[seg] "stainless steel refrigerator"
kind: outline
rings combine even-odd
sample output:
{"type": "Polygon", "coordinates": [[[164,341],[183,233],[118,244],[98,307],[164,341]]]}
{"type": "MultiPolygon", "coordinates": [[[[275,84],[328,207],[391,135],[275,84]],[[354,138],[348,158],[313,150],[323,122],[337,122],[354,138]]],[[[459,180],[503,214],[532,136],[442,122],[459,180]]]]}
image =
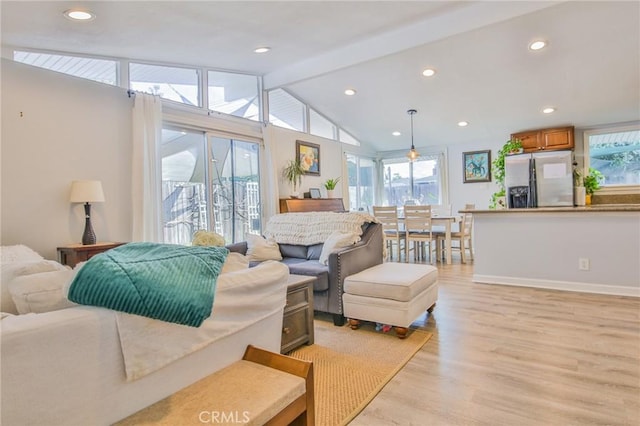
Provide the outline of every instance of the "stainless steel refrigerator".
{"type": "Polygon", "coordinates": [[[560,206],[573,206],[573,190],[572,151],[562,150],[537,153],[512,155],[505,158],[505,185],[508,208],[526,208],[560,206]]]}

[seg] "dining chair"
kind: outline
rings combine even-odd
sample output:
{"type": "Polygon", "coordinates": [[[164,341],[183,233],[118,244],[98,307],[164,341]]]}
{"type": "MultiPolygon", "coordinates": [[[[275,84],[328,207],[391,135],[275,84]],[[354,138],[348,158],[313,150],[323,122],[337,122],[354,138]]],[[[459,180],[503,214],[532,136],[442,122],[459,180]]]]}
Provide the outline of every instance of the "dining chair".
{"type": "MultiPolygon", "coordinates": [[[[451,232],[451,241],[458,241],[459,245],[457,248],[452,246],[452,250],[460,250],[462,263],[466,263],[466,250],[469,249],[469,257],[472,262],[473,260],[473,247],[472,238],[473,218],[473,214],[468,212],[463,214],[460,224],[459,231],[451,232]]],[[[437,236],[437,244],[441,247],[445,237],[444,234],[438,233],[437,236]]],[[[471,210],[475,209],[475,204],[465,204],[465,210],[471,210]]]]}
{"type": "Polygon", "coordinates": [[[431,211],[433,216],[451,216],[452,213],[452,209],[451,204],[447,204],[435,205],[431,204],[431,211]]]}
{"type": "Polygon", "coordinates": [[[432,249],[432,243],[437,242],[432,233],[431,212],[431,205],[414,205],[416,206],[404,205],[404,219],[406,236],[405,251],[405,262],[409,260],[409,243],[414,242],[414,259],[416,262],[419,258],[423,258],[424,252],[425,244],[428,243],[429,262],[431,263],[432,259],[431,253],[432,249]]]}
{"type": "Polygon", "coordinates": [[[402,247],[401,241],[406,248],[406,244],[405,233],[401,232],[399,228],[398,211],[397,206],[373,206],[373,216],[382,224],[383,230],[384,240],[388,248],[388,253],[387,260],[393,260],[393,244],[396,243],[398,250],[398,261],[401,259],[402,247]]]}

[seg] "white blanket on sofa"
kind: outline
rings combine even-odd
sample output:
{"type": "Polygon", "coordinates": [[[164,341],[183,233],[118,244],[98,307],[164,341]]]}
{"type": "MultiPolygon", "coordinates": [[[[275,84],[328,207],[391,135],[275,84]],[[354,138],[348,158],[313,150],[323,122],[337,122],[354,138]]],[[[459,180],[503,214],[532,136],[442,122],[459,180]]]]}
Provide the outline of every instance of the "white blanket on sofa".
{"type": "Polygon", "coordinates": [[[275,215],[270,218],[266,226],[265,237],[273,240],[280,244],[310,245],[324,243],[332,232],[337,231],[359,235],[362,235],[362,224],[369,222],[378,222],[376,218],[370,214],[358,212],[339,213],[335,212],[307,212],[303,213],[287,213],[275,215]]]}
{"type": "Polygon", "coordinates": [[[287,266],[279,262],[267,261],[253,268],[221,274],[218,279],[213,314],[198,328],[191,327],[120,312],[116,313],[117,324],[125,366],[127,381],[133,381],[161,368],[169,363],[266,318],[284,308],[286,297],[286,285],[289,272],[287,266]]]}

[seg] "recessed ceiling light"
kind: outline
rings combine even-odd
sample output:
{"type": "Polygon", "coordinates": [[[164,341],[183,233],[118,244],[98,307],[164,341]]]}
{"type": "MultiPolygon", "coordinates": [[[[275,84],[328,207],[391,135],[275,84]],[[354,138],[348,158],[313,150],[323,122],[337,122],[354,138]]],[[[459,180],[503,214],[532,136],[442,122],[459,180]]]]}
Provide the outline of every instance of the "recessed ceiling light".
{"type": "Polygon", "coordinates": [[[424,75],[422,76],[430,77],[434,75],[435,75],[436,71],[434,70],[436,69],[428,68],[424,70],[423,70],[422,74],[424,75]]]}
{"type": "Polygon", "coordinates": [[[265,47],[259,47],[255,49],[254,48],[254,53],[265,53],[271,50],[271,48],[269,47],[263,46],[265,47]]]}
{"type": "Polygon", "coordinates": [[[401,134],[401,132],[397,131],[392,132],[392,135],[395,136],[400,136],[401,134]]]}
{"type": "Polygon", "coordinates": [[[345,95],[350,96],[352,96],[356,94],[356,90],[349,88],[344,91],[345,95]]]}
{"type": "Polygon", "coordinates": [[[543,113],[548,114],[555,112],[557,110],[553,107],[544,107],[542,111],[543,113]]]}
{"type": "Polygon", "coordinates": [[[535,51],[542,49],[547,46],[547,42],[542,40],[537,40],[529,44],[529,49],[535,51]]]}
{"type": "Polygon", "coordinates": [[[469,123],[466,121],[461,121],[457,123],[459,125],[457,126],[463,127],[467,126],[469,123]]]}
{"type": "Polygon", "coordinates": [[[64,16],[72,20],[77,21],[89,21],[95,19],[95,14],[89,11],[85,10],[74,9],[70,9],[63,12],[64,16]]]}

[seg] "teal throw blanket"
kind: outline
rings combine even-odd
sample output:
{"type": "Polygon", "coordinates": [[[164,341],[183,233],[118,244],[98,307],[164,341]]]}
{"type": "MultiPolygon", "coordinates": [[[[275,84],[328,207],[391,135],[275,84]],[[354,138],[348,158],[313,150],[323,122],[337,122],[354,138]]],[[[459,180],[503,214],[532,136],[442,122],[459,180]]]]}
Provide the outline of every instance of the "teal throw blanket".
{"type": "Polygon", "coordinates": [[[129,243],[92,257],[78,272],[70,287],[68,296],[69,300],[81,304],[97,306],[190,326],[197,327],[212,314],[217,278],[229,251],[222,247],[183,246],[166,244],[146,243],[129,243]]]}

